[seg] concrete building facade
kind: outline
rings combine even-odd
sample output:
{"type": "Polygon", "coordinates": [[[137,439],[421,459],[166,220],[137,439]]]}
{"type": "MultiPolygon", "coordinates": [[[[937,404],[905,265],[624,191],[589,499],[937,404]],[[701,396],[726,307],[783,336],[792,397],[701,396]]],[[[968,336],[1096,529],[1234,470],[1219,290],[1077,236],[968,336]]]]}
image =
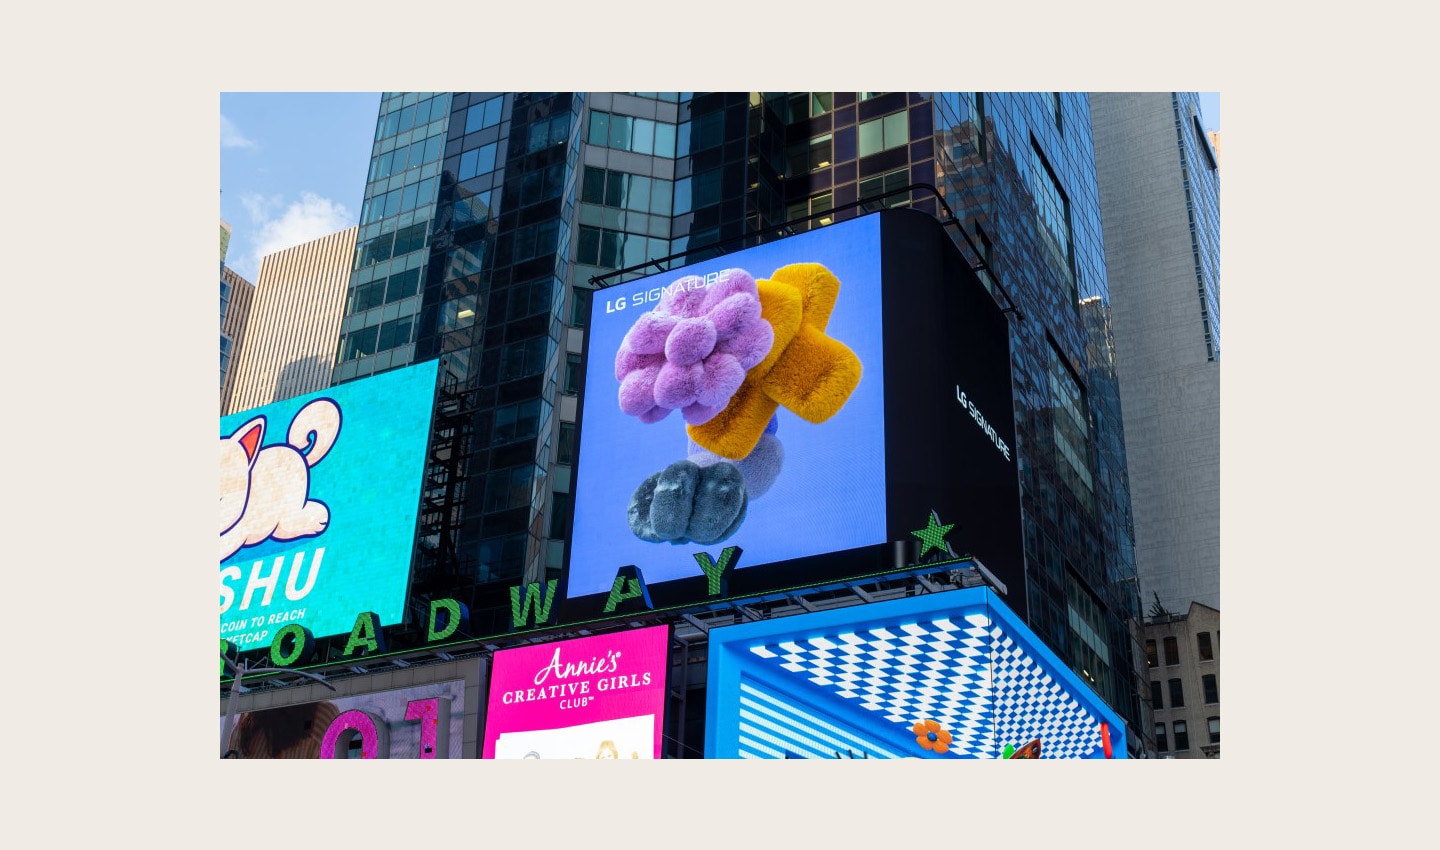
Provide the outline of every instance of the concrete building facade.
{"type": "Polygon", "coordinates": [[[1220,469],[1219,174],[1216,154],[1200,121],[1198,98],[1192,93],[1097,93],[1089,96],[1115,344],[1134,519],[1135,560],[1143,606],[1156,599],[1168,610],[1185,610],[1193,600],[1218,611],[1220,605],[1219,525],[1220,469]]]}
{"type": "Polygon", "coordinates": [[[1218,609],[1192,602],[1186,614],[1164,613],[1148,618],[1143,629],[1153,710],[1156,753],[1157,757],[1187,759],[1218,758],[1220,753],[1220,618],[1218,609]]]}
{"type": "Polygon", "coordinates": [[[264,257],[261,262],[254,298],[244,332],[244,342],[233,365],[234,376],[222,401],[222,416],[329,387],[334,364],[350,272],[355,256],[356,226],[264,257]]]}
{"type": "Polygon", "coordinates": [[[232,365],[237,362],[244,345],[245,333],[256,290],[255,285],[241,276],[230,267],[222,264],[221,275],[222,309],[221,338],[222,363],[221,408],[223,414],[234,383],[236,369],[227,367],[227,362],[232,365]]]}

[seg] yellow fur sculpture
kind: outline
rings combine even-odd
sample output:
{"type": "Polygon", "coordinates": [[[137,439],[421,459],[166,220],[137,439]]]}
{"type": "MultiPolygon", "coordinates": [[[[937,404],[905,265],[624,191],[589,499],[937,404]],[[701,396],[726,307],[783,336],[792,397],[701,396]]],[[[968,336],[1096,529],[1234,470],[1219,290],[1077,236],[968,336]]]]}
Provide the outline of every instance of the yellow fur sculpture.
{"type": "Polygon", "coordinates": [[[738,460],[750,455],[778,407],[782,405],[808,421],[818,424],[827,420],[842,408],[859,382],[863,365],[851,349],[825,334],[839,292],[840,282],[823,264],[803,263],[784,266],[769,278],[757,280],[763,318],[771,323],[775,338],[770,354],[746,373],[744,382],[725,408],[705,424],[687,426],[688,434],[697,444],[722,457],[738,460]]]}

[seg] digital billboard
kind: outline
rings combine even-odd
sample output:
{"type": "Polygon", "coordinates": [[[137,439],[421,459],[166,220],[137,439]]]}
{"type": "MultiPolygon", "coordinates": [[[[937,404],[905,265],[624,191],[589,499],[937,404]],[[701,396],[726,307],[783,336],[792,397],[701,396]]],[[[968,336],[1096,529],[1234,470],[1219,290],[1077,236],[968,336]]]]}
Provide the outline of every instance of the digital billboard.
{"type": "MultiPolygon", "coordinates": [[[[240,758],[253,759],[353,758],[462,759],[465,680],[455,680],[237,714],[226,749],[240,758]]],[[[227,719],[223,714],[220,719],[222,736],[227,719]]]]}
{"type": "Polygon", "coordinates": [[[924,213],[898,209],[861,217],[594,292],[588,322],[570,541],[565,578],[567,616],[610,610],[629,576],[641,580],[653,607],[675,607],[717,596],[722,571],[729,596],[755,594],[894,570],[898,542],[929,558],[978,556],[1019,595],[1024,587],[1007,320],[937,221],[924,213]]]}
{"type": "Polygon", "coordinates": [[[350,631],[359,613],[374,612],[384,624],[398,623],[403,615],[435,383],[436,360],[220,418],[220,637],[243,651],[268,646],[279,630],[294,624],[318,638],[350,631]]]}
{"type": "Polygon", "coordinates": [[[1017,759],[1126,758],[1124,722],[987,587],[976,587],[711,629],[709,639],[705,757],[710,758],[940,758],[1017,759]]]}
{"type": "Polygon", "coordinates": [[[494,656],[484,734],[483,759],[657,759],[661,757],[668,663],[669,627],[664,625],[497,651],[494,656]]]}

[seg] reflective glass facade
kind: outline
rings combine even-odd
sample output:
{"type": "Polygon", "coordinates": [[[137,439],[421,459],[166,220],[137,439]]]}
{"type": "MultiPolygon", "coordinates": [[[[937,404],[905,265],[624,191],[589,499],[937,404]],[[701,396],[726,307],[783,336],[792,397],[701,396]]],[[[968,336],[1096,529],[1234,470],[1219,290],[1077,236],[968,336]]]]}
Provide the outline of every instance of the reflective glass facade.
{"type": "Polygon", "coordinates": [[[444,144],[450,118],[448,93],[396,93],[383,96],[361,213],[361,221],[334,376],[337,383],[409,364],[414,358],[415,319],[421,307],[420,282],[428,256],[444,144]]]}
{"type": "MultiPolygon", "coordinates": [[[[1129,621],[1137,612],[1132,525],[1115,370],[1088,105],[1082,93],[839,93],[822,96],[766,93],[750,153],[754,172],[745,183],[757,199],[768,182],[765,131],[782,123],[782,150],[804,150],[816,138],[828,138],[831,162],[823,168],[803,157],[782,158],[782,203],[788,218],[835,211],[791,228],[812,227],[858,214],[844,205],[869,198],[862,211],[904,204],[945,217],[929,190],[882,196],[911,184],[934,185],[970,238],[955,237],[965,255],[986,266],[983,276],[1004,306],[1012,300],[1023,318],[1012,322],[1012,349],[1024,521],[1029,625],[1133,723],[1141,708],[1129,621]]],[[[751,222],[766,220],[769,207],[755,202],[746,210],[751,222]]],[[[737,226],[721,219],[720,228],[727,237],[737,226]]]]}
{"type": "Polygon", "coordinates": [[[957,217],[954,238],[1003,307],[1009,307],[1025,549],[1026,623],[1132,725],[1130,741],[1139,742],[1140,676],[1129,623],[1137,615],[1132,529],[1088,106],[1080,93],[887,92],[553,93],[388,93],[383,96],[335,381],[339,382],[433,357],[442,361],[413,578],[415,613],[430,595],[473,589],[475,627],[481,634],[508,614],[510,584],[555,577],[562,562],[575,424],[574,359],[584,343],[581,318],[593,277],[677,253],[670,268],[884,207],[911,206],[948,220],[936,194],[957,217]]]}
{"type": "Polygon", "coordinates": [[[232,340],[222,331],[230,300],[231,286],[229,282],[223,279],[223,263],[222,266],[222,277],[220,281],[220,321],[222,328],[220,335],[220,372],[219,377],[220,385],[222,392],[230,360],[232,340]]]}

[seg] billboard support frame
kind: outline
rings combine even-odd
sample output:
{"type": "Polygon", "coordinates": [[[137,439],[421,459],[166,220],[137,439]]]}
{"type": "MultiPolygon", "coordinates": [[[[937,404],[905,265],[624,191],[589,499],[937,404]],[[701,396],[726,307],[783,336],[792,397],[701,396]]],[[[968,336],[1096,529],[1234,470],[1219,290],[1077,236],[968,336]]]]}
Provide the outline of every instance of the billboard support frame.
{"type": "Polygon", "coordinates": [[[321,675],[297,669],[284,669],[265,667],[250,667],[248,660],[234,661],[221,652],[222,663],[230,668],[234,674],[231,682],[227,704],[226,723],[222,734],[220,748],[221,758],[226,758],[231,750],[227,749],[238,713],[238,698],[244,691],[242,682],[246,673],[293,673],[311,679],[332,691],[338,690],[321,675]]]}

